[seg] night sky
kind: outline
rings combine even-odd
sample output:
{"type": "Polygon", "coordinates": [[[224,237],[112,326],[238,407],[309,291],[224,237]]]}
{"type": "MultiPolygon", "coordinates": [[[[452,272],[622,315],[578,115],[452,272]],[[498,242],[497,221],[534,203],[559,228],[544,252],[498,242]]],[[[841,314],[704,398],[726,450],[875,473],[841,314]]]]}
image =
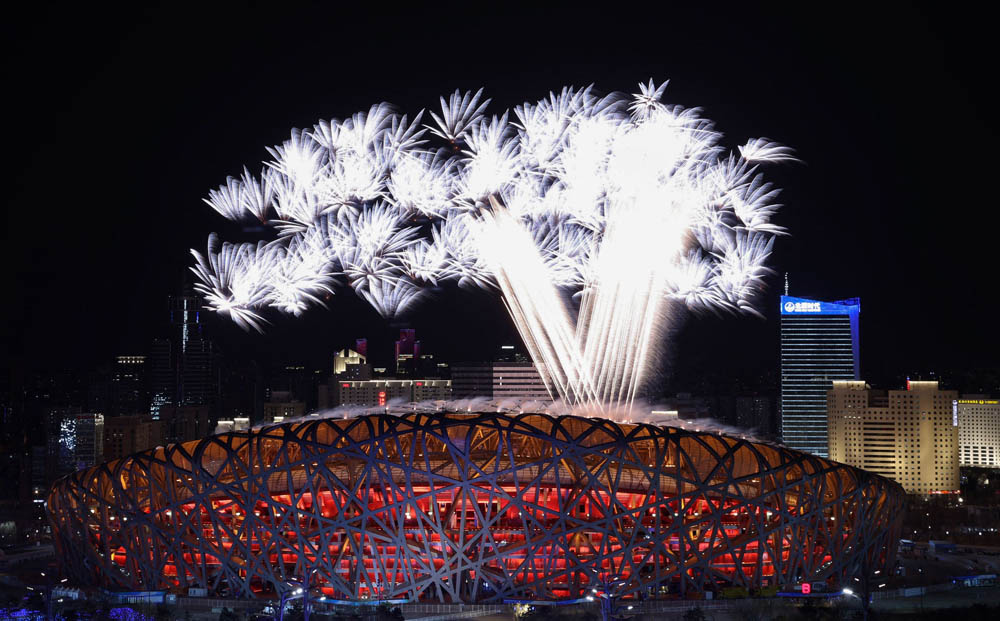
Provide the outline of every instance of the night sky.
{"type": "MultiPolygon", "coordinates": [[[[571,4],[542,9],[500,4],[494,12],[478,14],[474,3],[402,13],[385,3],[358,3],[346,10],[330,2],[289,11],[275,7],[115,10],[90,4],[38,9],[4,19],[5,199],[3,310],[5,367],[88,368],[121,353],[142,353],[165,319],[166,296],[181,289],[193,247],[202,249],[211,230],[233,240],[239,233],[201,201],[207,192],[246,165],[258,172],[268,146],[284,140],[292,127],[310,127],[317,119],[343,118],[385,100],[412,114],[454,90],[485,87],[495,113],[569,84],[635,93],[638,81],[671,79],[665,101],[704,109],[733,147],[762,135],[794,147],[804,164],[769,167],[767,177],[785,189],[777,222],[791,233],[776,242],[769,291],[762,303],[767,319],[690,317],[669,352],[675,375],[752,374],[777,366],[777,298],[787,271],[793,296],[862,299],[862,372],[867,377],[1000,366],[996,318],[998,211],[995,189],[996,105],[984,92],[994,81],[996,66],[989,21],[947,5],[949,12],[927,13],[913,9],[840,9],[823,12],[792,6],[647,9],[633,3],[571,4]]],[[[213,319],[208,327],[228,355],[316,364],[362,335],[386,355],[394,328],[348,292],[300,320],[280,318],[265,336],[243,334],[235,325],[213,319]]],[[[452,360],[488,357],[496,345],[515,337],[499,299],[481,293],[445,292],[407,319],[433,353],[452,360]]]]}

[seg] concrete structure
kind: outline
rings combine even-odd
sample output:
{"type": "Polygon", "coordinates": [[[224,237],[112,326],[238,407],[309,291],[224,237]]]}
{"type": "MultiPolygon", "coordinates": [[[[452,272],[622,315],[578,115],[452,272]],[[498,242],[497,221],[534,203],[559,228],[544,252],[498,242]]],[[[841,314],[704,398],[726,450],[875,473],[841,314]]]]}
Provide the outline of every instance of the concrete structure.
{"type": "Polygon", "coordinates": [[[955,404],[958,424],[959,466],[1000,468],[1000,399],[991,398],[984,395],[963,395],[955,404]]]}
{"type": "Polygon", "coordinates": [[[957,398],[957,392],[940,390],[937,381],[909,381],[906,390],[875,391],[863,381],[835,381],[828,395],[829,458],[897,480],[909,494],[956,493],[959,489],[958,428],[952,404],[957,398]]]}
{"type": "Polygon", "coordinates": [[[860,302],[858,298],[833,302],[825,302],[785,295],[781,297],[781,364],[780,429],[783,442],[790,447],[822,456],[827,456],[826,394],[834,380],[860,380],[859,357],[859,330],[860,302]]]}

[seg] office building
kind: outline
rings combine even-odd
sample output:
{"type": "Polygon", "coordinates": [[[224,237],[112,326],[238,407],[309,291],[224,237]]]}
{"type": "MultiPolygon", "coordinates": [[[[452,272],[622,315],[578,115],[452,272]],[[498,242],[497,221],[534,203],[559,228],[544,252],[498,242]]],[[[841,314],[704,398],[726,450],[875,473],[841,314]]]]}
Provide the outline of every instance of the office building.
{"type": "Polygon", "coordinates": [[[336,379],[363,380],[367,380],[372,379],[372,367],[367,363],[367,359],[364,355],[357,351],[349,349],[344,349],[334,354],[333,374],[336,379]]]}
{"type": "Polygon", "coordinates": [[[293,393],[284,391],[276,391],[271,393],[271,397],[263,405],[263,418],[264,422],[281,422],[287,419],[297,418],[305,415],[307,408],[305,402],[294,399],[293,393]]]}
{"type": "Polygon", "coordinates": [[[155,420],[160,419],[160,411],[163,406],[174,405],[176,398],[176,375],[173,365],[173,345],[169,339],[154,339],[150,347],[150,352],[148,360],[149,369],[150,401],[150,415],[155,420]]]}
{"type": "Polygon", "coordinates": [[[52,480],[76,470],[76,433],[77,417],[83,413],[81,407],[73,407],[55,408],[49,409],[46,413],[46,446],[48,470],[45,478],[52,480]]]}
{"type": "Polygon", "coordinates": [[[463,363],[451,367],[452,392],[455,399],[486,398],[492,398],[493,378],[493,368],[492,363],[463,363]]]}
{"type": "Polygon", "coordinates": [[[963,395],[954,405],[958,423],[959,465],[992,468],[1000,468],[1000,400],[981,395],[963,395]]]}
{"type": "Polygon", "coordinates": [[[161,422],[152,420],[146,416],[117,416],[105,418],[104,423],[104,459],[108,461],[119,459],[137,452],[153,448],[161,444],[162,440],[160,429],[161,422]]]}
{"type": "Polygon", "coordinates": [[[395,343],[395,372],[398,377],[413,377],[417,371],[417,363],[420,358],[420,341],[416,340],[415,329],[400,329],[399,338],[395,343]]]}
{"type": "Polygon", "coordinates": [[[826,408],[827,394],[834,381],[855,380],[860,379],[859,358],[859,330],[860,302],[858,298],[833,302],[827,302],[787,296],[781,296],[781,368],[780,431],[783,442],[789,447],[821,456],[827,456],[827,423],[826,408]]]}
{"type": "Polygon", "coordinates": [[[183,295],[168,297],[168,312],[170,327],[170,339],[156,339],[152,345],[149,358],[151,394],[150,412],[154,419],[159,419],[161,408],[166,405],[183,406],[206,405],[214,408],[218,395],[218,379],[215,367],[213,343],[205,337],[203,331],[201,299],[189,292],[183,295]]]}
{"type": "Polygon", "coordinates": [[[909,493],[921,494],[950,493],[959,491],[959,429],[954,407],[958,394],[954,391],[940,390],[937,381],[909,381],[906,390],[875,391],[863,381],[835,381],[828,393],[829,455],[831,459],[885,476],[898,482],[909,493]]]}
{"type": "Polygon", "coordinates": [[[181,406],[169,405],[161,408],[160,415],[163,443],[170,443],[183,442],[209,435],[215,426],[215,421],[208,406],[200,405],[181,406]]]}
{"type": "Polygon", "coordinates": [[[451,367],[452,389],[455,399],[503,399],[551,401],[551,397],[540,374],[532,362],[515,362],[499,361],[490,363],[465,363],[451,367]]]}
{"type": "Polygon", "coordinates": [[[520,401],[536,400],[541,401],[551,401],[551,397],[543,379],[535,365],[512,345],[502,345],[493,362],[481,362],[461,363],[450,368],[453,396],[457,399],[512,399],[520,401]]]}
{"type": "Polygon", "coordinates": [[[110,416],[126,416],[143,414],[147,413],[149,408],[146,369],[146,356],[138,355],[124,355],[116,357],[110,376],[110,402],[108,410],[110,416]]]}
{"type": "Polygon", "coordinates": [[[433,379],[378,379],[380,380],[350,381],[339,381],[335,382],[335,405],[378,406],[385,406],[395,403],[405,403],[442,400],[450,400],[452,396],[451,380],[433,379]]]}
{"type": "Polygon", "coordinates": [[[492,398],[496,400],[507,399],[515,399],[519,401],[535,400],[540,401],[551,401],[552,399],[542,378],[534,364],[530,362],[495,362],[492,366],[492,398]]]}
{"type": "Polygon", "coordinates": [[[74,448],[75,462],[75,468],[80,469],[93,466],[104,461],[104,415],[97,413],[82,413],[77,415],[74,429],[75,439],[74,448]]]}

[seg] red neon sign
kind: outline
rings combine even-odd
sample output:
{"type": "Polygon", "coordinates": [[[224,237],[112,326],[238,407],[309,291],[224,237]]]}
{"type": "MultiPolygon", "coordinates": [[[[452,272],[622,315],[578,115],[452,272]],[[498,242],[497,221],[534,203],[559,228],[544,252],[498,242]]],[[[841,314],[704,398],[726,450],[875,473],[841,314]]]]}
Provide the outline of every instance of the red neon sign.
{"type": "Polygon", "coordinates": [[[383,407],[386,403],[386,392],[381,390],[378,394],[378,405],[383,407]]]}
{"type": "Polygon", "coordinates": [[[808,583],[803,583],[801,587],[801,592],[805,595],[807,595],[811,593],[811,583],[806,582],[808,583]]]}

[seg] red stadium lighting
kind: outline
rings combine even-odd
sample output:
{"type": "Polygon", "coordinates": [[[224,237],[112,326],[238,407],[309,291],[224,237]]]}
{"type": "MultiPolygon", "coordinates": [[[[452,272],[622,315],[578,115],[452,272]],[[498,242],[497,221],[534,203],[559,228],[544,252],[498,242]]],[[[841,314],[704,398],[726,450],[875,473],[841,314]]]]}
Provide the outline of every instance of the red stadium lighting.
{"type": "Polygon", "coordinates": [[[147,451],[77,472],[56,482],[46,504],[62,569],[80,586],[186,593],[190,588],[206,589],[214,596],[278,598],[289,582],[309,575],[312,587],[337,600],[379,597],[431,601],[502,601],[506,599],[576,599],[600,589],[610,597],[679,597],[732,586],[757,589],[812,581],[844,584],[864,566],[881,569],[893,566],[904,498],[901,486],[877,475],[783,447],[704,432],[591,418],[537,414],[417,412],[398,415],[376,414],[344,419],[316,418],[219,435],[147,451]],[[836,522],[828,520],[831,506],[839,510],[836,522]]]}

